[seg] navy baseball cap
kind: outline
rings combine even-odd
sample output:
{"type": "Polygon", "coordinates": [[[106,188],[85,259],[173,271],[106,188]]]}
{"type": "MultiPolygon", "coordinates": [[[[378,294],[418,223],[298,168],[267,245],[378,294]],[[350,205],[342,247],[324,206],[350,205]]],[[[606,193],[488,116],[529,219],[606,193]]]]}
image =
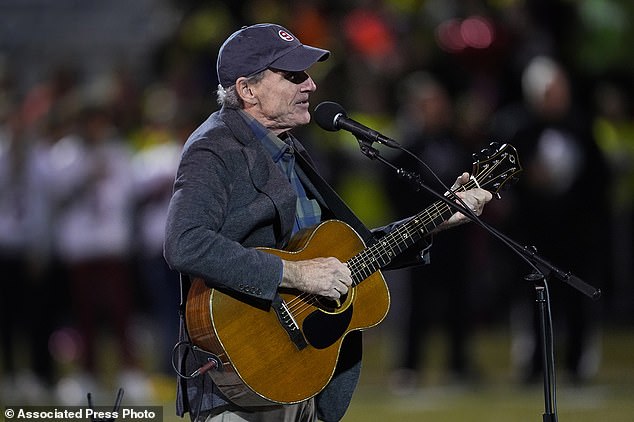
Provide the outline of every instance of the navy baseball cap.
{"type": "Polygon", "coordinates": [[[280,25],[267,23],[263,23],[250,26],[246,26],[235,32],[226,40],[220,48],[217,63],[217,71],[219,83],[225,88],[234,84],[238,78],[251,76],[268,68],[272,68],[285,71],[304,71],[318,61],[325,61],[331,53],[326,50],[302,44],[290,31],[280,25]]]}

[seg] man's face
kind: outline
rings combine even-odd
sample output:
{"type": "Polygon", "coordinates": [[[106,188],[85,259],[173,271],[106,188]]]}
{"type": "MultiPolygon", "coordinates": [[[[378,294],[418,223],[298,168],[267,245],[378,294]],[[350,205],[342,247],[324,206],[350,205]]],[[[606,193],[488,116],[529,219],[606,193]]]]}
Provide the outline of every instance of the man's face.
{"type": "Polygon", "coordinates": [[[314,82],[306,72],[290,72],[274,70],[266,70],[263,79],[250,87],[257,102],[251,108],[246,110],[266,127],[278,134],[310,122],[309,101],[309,95],[317,89],[314,82]]]}

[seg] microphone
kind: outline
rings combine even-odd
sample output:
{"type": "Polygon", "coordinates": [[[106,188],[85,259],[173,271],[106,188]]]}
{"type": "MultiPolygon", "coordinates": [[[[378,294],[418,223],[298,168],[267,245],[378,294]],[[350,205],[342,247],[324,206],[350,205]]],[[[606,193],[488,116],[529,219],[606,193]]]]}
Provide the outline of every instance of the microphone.
{"type": "Polygon", "coordinates": [[[341,129],[345,130],[351,133],[355,136],[371,142],[377,142],[392,148],[396,148],[400,149],[401,147],[396,141],[389,138],[374,130],[369,128],[354,120],[348,117],[342,106],[334,102],[326,101],[317,105],[314,111],[315,120],[318,125],[322,128],[329,131],[337,131],[341,129]]]}

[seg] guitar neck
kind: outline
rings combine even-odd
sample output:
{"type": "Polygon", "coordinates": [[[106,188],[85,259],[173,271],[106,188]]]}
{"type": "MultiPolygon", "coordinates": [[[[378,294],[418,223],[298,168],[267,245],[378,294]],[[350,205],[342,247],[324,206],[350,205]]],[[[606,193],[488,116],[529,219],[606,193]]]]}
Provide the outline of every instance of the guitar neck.
{"type": "MultiPolygon", "coordinates": [[[[443,222],[453,215],[454,211],[449,205],[442,201],[437,201],[381,238],[374,244],[364,249],[346,263],[351,270],[354,287],[378,270],[386,266],[396,257],[415,244],[424,237],[428,235],[443,222]]],[[[461,187],[466,190],[474,187],[475,183],[471,181],[461,187]]]]}

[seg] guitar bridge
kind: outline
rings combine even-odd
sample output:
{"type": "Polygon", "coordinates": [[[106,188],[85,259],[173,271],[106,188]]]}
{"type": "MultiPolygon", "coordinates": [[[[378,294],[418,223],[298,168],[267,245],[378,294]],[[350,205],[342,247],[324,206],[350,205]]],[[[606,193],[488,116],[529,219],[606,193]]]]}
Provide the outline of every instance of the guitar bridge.
{"type": "Polygon", "coordinates": [[[283,300],[278,293],[272,303],[272,307],[276,314],[281,325],[287,333],[299,351],[309,346],[301,331],[299,326],[283,300]]]}

